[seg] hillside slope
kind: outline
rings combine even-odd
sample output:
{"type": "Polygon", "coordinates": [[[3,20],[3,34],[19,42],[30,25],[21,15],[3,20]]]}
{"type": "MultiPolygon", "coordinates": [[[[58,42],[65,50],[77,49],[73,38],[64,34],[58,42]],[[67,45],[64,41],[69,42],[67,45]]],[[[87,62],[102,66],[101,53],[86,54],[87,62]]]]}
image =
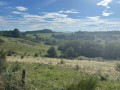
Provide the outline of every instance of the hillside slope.
{"type": "Polygon", "coordinates": [[[32,54],[32,56],[36,53],[40,55],[41,56],[45,55],[46,53],[46,52],[50,46],[49,45],[45,45],[43,42],[39,43],[33,42],[31,41],[18,38],[14,38],[8,37],[0,36],[0,40],[1,39],[5,41],[0,45],[0,49],[5,49],[3,50],[7,51],[11,50],[17,53],[18,54],[23,55],[25,52],[26,54],[31,56],[32,54]]]}

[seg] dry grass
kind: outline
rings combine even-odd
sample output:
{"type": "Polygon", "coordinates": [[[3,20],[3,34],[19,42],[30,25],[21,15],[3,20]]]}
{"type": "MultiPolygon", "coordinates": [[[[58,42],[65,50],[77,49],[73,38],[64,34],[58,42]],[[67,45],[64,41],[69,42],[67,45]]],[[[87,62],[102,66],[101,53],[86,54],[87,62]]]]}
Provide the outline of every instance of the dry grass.
{"type": "Polygon", "coordinates": [[[33,63],[40,63],[44,64],[57,65],[64,67],[73,68],[75,68],[77,64],[80,68],[79,71],[81,72],[85,72],[91,74],[96,74],[101,75],[113,80],[113,79],[116,80],[120,79],[120,73],[115,70],[116,63],[120,63],[120,61],[95,61],[81,60],[83,61],[79,60],[72,60],[62,59],[63,60],[64,62],[64,64],[60,64],[61,60],[61,59],[57,59],[53,58],[49,58],[35,57],[37,58],[32,57],[28,56],[30,57],[24,57],[22,60],[20,56],[15,57],[13,56],[11,57],[7,57],[7,60],[11,62],[20,61],[18,62],[33,63]]]}

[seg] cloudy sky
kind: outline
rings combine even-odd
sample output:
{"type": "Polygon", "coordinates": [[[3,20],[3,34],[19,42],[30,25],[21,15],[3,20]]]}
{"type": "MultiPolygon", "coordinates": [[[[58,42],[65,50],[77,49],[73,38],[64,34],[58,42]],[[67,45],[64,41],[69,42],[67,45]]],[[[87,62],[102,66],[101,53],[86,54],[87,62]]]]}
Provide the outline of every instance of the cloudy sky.
{"type": "Polygon", "coordinates": [[[0,30],[8,30],[12,29],[17,28],[22,31],[31,30],[49,29],[51,29],[55,31],[76,31],[80,30],[85,31],[120,31],[120,0],[0,0],[0,30]]]}

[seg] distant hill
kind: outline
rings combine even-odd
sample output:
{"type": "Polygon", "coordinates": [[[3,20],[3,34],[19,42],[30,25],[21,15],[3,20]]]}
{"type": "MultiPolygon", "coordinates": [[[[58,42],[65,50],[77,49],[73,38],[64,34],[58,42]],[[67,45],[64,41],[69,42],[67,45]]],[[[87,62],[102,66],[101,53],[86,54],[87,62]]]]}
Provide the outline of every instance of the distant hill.
{"type": "Polygon", "coordinates": [[[33,33],[31,34],[36,33],[53,33],[55,32],[49,29],[42,29],[44,30],[39,30],[31,31],[27,31],[24,33],[30,33],[28,34],[33,33]]]}
{"type": "Polygon", "coordinates": [[[82,31],[78,31],[69,33],[61,32],[56,32],[49,29],[36,30],[32,31],[21,32],[17,29],[13,29],[15,30],[4,31],[0,31],[0,36],[4,36],[18,38],[25,38],[26,36],[30,36],[35,38],[38,39],[38,36],[41,41],[41,38],[44,39],[43,36],[46,37],[50,36],[49,37],[49,39],[52,38],[59,40],[59,39],[66,40],[87,40],[99,42],[116,42],[114,41],[120,42],[120,31],[102,31],[94,32],[82,31]]]}
{"type": "Polygon", "coordinates": [[[76,32],[70,34],[72,35],[68,34],[70,35],[65,35],[64,33],[59,35],[53,35],[52,37],[56,39],[72,40],[80,40],[78,39],[83,40],[90,40],[100,42],[105,42],[116,41],[120,41],[120,31],[105,31],[99,32],[101,31],[96,32],[92,32],[82,31],[78,31],[76,32]]]}

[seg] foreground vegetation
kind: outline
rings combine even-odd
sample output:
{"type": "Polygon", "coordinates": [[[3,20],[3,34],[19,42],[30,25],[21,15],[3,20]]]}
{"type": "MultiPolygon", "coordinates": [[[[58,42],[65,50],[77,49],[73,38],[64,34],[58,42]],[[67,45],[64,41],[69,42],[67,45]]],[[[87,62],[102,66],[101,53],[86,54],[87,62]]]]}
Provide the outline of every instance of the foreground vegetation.
{"type": "MultiPolygon", "coordinates": [[[[45,64],[41,62],[34,62],[34,63],[30,61],[26,62],[20,62],[23,60],[19,60],[19,62],[12,62],[7,62],[7,68],[5,72],[2,72],[4,73],[0,75],[1,79],[0,80],[0,87],[3,88],[8,88],[11,90],[21,90],[19,89],[23,88],[22,83],[22,73],[24,69],[26,73],[25,76],[25,84],[24,89],[31,90],[37,89],[40,90],[40,89],[45,90],[61,90],[59,89],[68,90],[119,90],[120,88],[120,81],[119,77],[114,77],[113,79],[112,74],[113,72],[106,73],[104,70],[104,72],[99,70],[93,74],[93,73],[89,71],[89,69],[81,68],[78,64],[78,67],[74,66],[75,67],[70,67],[65,64],[68,63],[64,60],[63,62],[65,63],[61,63],[61,61],[58,61],[58,64],[55,65],[53,61],[47,60],[49,61],[45,64]],[[11,86],[6,86],[9,85],[11,86]],[[4,82],[6,83],[3,83],[4,82]],[[3,85],[4,84],[6,85],[3,85]]],[[[107,61],[105,65],[109,64],[109,61],[107,64],[107,61]]],[[[119,76],[119,72],[115,71],[118,73],[117,75],[119,76]]],[[[117,67],[113,66],[114,69],[117,69],[115,68],[117,67]]],[[[74,60],[71,64],[74,62],[75,62],[74,60]]],[[[110,67],[106,68],[109,69],[110,67]]],[[[97,63],[99,63],[98,61],[97,63]]],[[[92,64],[92,61],[91,62],[92,64]]]]}
{"type": "Polygon", "coordinates": [[[105,61],[107,62],[99,61],[87,61],[85,60],[81,61],[75,60],[71,61],[63,59],[59,59],[47,58],[39,58],[28,57],[30,58],[24,57],[22,60],[21,58],[17,56],[13,57],[9,56],[6,58],[4,53],[3,50],[0,53],[0,64],[1,62],[0,69],[1,67],[0,76],[0,89],[7,90],[19,90],[23,89],[28,90],[32,90],[36,89],[41,90],[39,89],[46,90],[61,90],[59,89],[68,90],[119,90],[120,88],[120,78],[119,76],[120,64],[115,65],[115,64],[120,62],[111,62],[105,61]],[[95,65],[92,67],[91,63],[95,65]],[[99,64],[99,68],[96,67],[96,65],[98,66],[99,64]],[[85,65],[87,66],[82,66],[85,65]],[[7,62],[6,60],[7,58],[7,62]],[[90,69],[91,67],[91,71],[90,69]]]}

